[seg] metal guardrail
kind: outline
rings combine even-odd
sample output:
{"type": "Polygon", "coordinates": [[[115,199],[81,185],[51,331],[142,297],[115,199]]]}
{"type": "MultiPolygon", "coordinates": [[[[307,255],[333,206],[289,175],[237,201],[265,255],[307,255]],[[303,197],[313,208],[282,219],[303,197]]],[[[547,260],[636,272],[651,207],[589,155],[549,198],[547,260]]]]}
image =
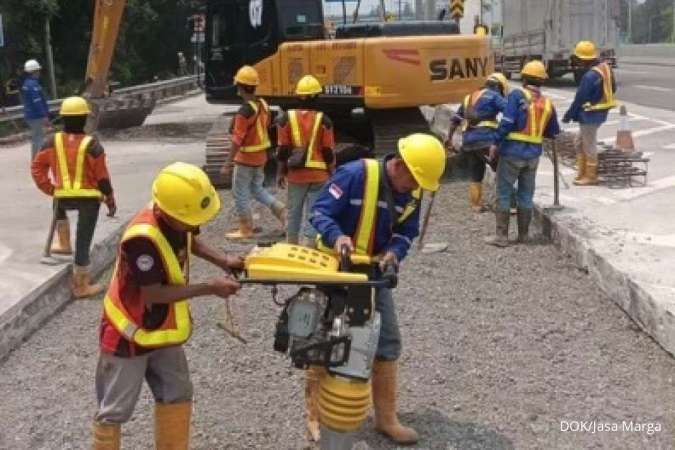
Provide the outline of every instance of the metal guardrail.
{"type": "MultiPolygon", "coordinates": [[[[136,96],[150,98],[156,100],[164,98],[173,95],[178,95],[182,92],[198,87],[198,80],[197,76],[187,76],[151,83],[121,88],[114,91],[112,96],[107,98],[113,101],[131,96],[136,96]]],[[[23,118],[23,105],[0,109],[0,122],[12,121],[23,118]]],[[[64,99],[56,99],[48,102],[49,112],[57,112],[63,100],[64,99]]]]}

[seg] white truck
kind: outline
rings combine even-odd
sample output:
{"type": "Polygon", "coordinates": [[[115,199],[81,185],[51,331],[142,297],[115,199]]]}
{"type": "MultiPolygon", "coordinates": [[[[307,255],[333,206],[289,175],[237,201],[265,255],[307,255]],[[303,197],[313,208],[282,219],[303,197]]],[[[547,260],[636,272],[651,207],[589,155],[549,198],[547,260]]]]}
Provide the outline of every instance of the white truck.
{"type": "Polygon", "coordinates": [[[577,83],[583,73],[574,56],[574,47],[579,40],[589,40],[595,43],[599,50],[601,58],[616,66],[615,50],[618,37],[617,17],[619,12],[619,0],[502,0],[503,23],[501,45],[496,46],[495,53],[496,64],[509,78],[512,73],[518,73],[526,62],[533,59],[543,60],[552,79],[572,72],[577,83]]]}

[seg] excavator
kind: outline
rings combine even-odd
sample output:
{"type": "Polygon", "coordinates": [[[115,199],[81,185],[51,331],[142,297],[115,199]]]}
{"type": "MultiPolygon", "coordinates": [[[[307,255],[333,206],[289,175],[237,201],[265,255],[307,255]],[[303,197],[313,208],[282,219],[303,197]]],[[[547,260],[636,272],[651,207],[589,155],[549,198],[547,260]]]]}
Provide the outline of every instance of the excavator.
{"type": "MultiPolygon", "coordinates": [[[[428,131],[428,125],[419,106],[459,102],[467,92],[477,89],[493,70],[494,63],[488,37],[477,34],[461,35],[455,23],[443,21],[403,21],[359,22],[355,13],[354,21],[337,26],[330,37],[324,21],[322,0],[205,0],[203,4],[206,20],[203,54],[205,65],[204,88],[207,102],[221,104],[240,104],[233,78],[238,68],[245,64],[255,66],[262,80],[257,93],[273,105],[283,109],[295,107],[297,101],[293,93],[296,82],[305,74],[315,75],[325,88],[318,105],[335,121],[338,136],[350,138],[380,153],[395,149],[398,138],[411,132],[428,131]]],[[[126,0],[97,0],[92,39],[87,70],[87,94],[94,99],[102,97],[126,0]]],[[[232,118],[224,114],[213,126],[207,137],[205,169],[216,185],[227,186],[230,180],[223,179],[220,171],[230,147],[228,132],[232,118]]]]}

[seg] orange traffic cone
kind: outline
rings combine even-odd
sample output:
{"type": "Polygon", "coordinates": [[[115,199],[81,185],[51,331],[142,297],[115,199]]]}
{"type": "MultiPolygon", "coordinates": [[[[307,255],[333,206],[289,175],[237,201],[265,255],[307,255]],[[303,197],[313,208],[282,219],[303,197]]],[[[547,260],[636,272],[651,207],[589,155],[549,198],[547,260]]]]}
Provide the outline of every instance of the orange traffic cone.
{"type": "Polygon", "coordinates": [[[616,148],[625,152],[630,153],[634,152],[635,148],[631,130],[628,121],[627,111],[625,105],[621,105],[620,110],[620,120],[619,127],[617,132],[616,141],[616,148]]]}

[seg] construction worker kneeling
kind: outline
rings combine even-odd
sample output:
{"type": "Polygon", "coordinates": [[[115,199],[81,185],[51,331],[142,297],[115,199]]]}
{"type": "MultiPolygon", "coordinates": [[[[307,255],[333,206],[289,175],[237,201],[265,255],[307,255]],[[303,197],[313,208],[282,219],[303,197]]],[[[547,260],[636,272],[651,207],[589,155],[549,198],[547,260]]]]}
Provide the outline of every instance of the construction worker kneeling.
{"type": "Polygon", "coordinates": [[[66,210],[77,210],[78,219],[73,270],[72,291],[75,298],[84,298],[93,296],[103,291],[103,286],[96,284],[90,284],[90,248],[98,218],[101,199],[107,205],[110,217],[115,214],[116,204],[106,162],[104,150],[97,139],[84,133],[84,129],[90,110],[86,100],[81,97],[70,97],[63,101],[60,111],[64,124],[64,130],[47,139],[32,162],[31,169],[32,176],[38,188],[46,194],[54,198],[54,213],[56,217],[56,234],[50,251],[55,254],[72,255],[69,223],[66,210]]]}
{"type": "Polygon", "coordinates": [[[292,109],[280,115],[277,122],[278,130],[278,184],[280,188],[288,187],[287,206],[288,210],[287,231],[287,242],[299,244],[299,237],[302,230],[303,245],[314,246],[316,232],[309,222],[308,216],[320,190],[332,172],[334,163],[334,137],[332,123],[328,116],[317,110],[316,100],[322,91],[321,83],[313,76],[307,75],[298,82],[295,93],[300,97],[301,104],[299,109],[292,109]]]}
{"type": "MultiPolygon", "coordinates": [[[[439,181],[444,171],[446,158],[443,146],[435,137],[424,134],[414,134],[398,140],[398,153],[387,155],[382,162],[372,159],[363,159],[340,166],[321,191],[315,203],[310,220],[319,234],[317,241],[318,250],[334,253],[346,247],[349,252],[379,258],[382,270],[391,264],[397,267],[407,254],[414,239],[419,234],[420,200],[421,190],[436,191],[439,187],[439,181]]],[[[399,444],[412,444],[418,441],[417,431],[400,424],[397,415],[397,392],[398,362],[401,352],[401,340],[394,300],[390,288],[379,288],[376,292],[376,310],[380,313],[381,327],[373,368],[372,391],[375,413],[375,429],[399,444]]],[[[312,395],[310,385],[306,393],[312,395]]]]}
{"type": "Polygon", "coordinates": [[[505,97],[508,93],[508,81],[502,73],[493,73],[488,77],[484,87],[466,96],[456,113],[451,120],[446,147],[452,148],[452,137],[456,129],[461,126],[463,132],[461,152],[468,164],[470,177],[469,192],[470,207],[476,212],[481,212],[485,210],[482,199],[482,182],[484,178],[489,148],[496,141],[497,117],[504,109],[506,105],[505,97]]]}
{"type": "Polygon", "coordinates": [[[178,162],[165,167],[155,179],[152,188],[152,204],[142,209],[132,220],[121,239],[114,273],[104,301],[104,310],[100,330],[100,353],[96,374],[96,390],[98,409],[94,417],[94,450],[116,450],[120,448],[121,425],[131,417],[139,396],[143,381],[147,381],[155,400],[155,448],[159,450],[188,450],[193,389],[182,344],[188,340],[193,330],[188,300],[200,296],[217,296],[225,299],[237,292],[240,286],[230,275],[224,274],[205,283],[189,284],[190,256],[195,255],[227,271],[243,268],[243,258],[228,255],[208,246],[198,237],[199,227],[212,219],[220,210],[220,199],[205,173],[196,166],[178,162]]]}
{"type": "Polygon", "coordinates": [[[601,62],[598,58],[598,53],[594,44],[589,41],[580,41],[575,47],[575,56],[586,71],[582,78],[576,93],[574,100],[562,119],[565,124],[574,121],[579,122],[580,132],[580,147],[577,151],[577,174],[573,184],[583,186],[598,184],[597,134],[600,126],[607,120],[609,110],[616,106],[615,96],[616,84],[611,67],[605,62],[601,62]]]}
{"type": "Polygon", "coordinates": [[[235,207],[239,220],[239,229],[226,234],[227,239],[247,239],[253,236],[254,231],[253,218],[251,207],[251,197],[269,208],[285,230],[286,224],[286,211],[285,206],[263,187],[264,179],[264,169],[267,159],[267,151],[271,146],[268,131],[270,123],[270,114],[269,107],[265,101],[255,95],[256,88],[260,82],[258,72],[252,66],[243,66],[237,72],[234,79],[238,94],[245,101],[235,116],[231,132],[232,138],[232,143],[227,162],[220,171],[226,176],[232,175],[232,190],[235,202],[235,207]]]}
{"type": "Polygon", "coordinates": [[[537,168],[542,151],[544,138],[554,138],[560,132],[556,112],[551,100],[541,93],[541,87],[547,78],[546,68],[541,61],[536,60],[526,63],[521,72],[523,85],[522,89],[515,89],[507,96],[507,104],[497,130],[497,141],[490,149],[490,159],[494,160],[499,155],[496,185],[497,192],[496,235],[486,241],[490,244],[503,248],[509,245],[508,235],[509,229],[511,199],[515,184],[517,181],[517,207],[518,241],[522,243],[528,240],[529,228],[533,213],[533,201],[537,168]]]}

